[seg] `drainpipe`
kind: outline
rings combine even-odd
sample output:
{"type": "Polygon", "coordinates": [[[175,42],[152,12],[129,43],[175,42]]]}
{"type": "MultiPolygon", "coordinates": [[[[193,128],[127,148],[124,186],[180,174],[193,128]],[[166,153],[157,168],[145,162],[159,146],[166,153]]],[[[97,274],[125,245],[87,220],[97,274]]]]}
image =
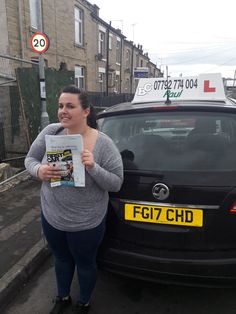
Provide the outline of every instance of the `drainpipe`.
{"type": "Polygon", "coordinates": [[[108,88],[109,82],[109,37],[111,24],[111,20],[110,23],[108,27],[107,28],[106,49],[106,96],[110,95],[109,94],[109,86],[108,88]]]}
{"type": "Polygon", "coordinates": [[[123,59],[122,61],[123,57],[122,59],[123,55],[123,39],[121,36],[121,40],[120,55],[120,80],[119,93],[121,93],[122,89],[122,85],[121,87],[122,81],[122,63],[123,59]]]}
{"type": "Polygon", "coordinates": [[[20,57],[23,59],[25,59],[24,46],[23,35],[22,18],[22,0],[17,0],[18,10],[19,29],[20,41],[20,50],[21,48],[20,57]]]}
{"type": "Polygon", "coordinates": [[[132,44],[132,48],[131,63],[131,72],[130,79],[131,77],[130,84],[130,91],[131,95],[133,92],[133,88],[134,72],[134,44],[132,44]]]}

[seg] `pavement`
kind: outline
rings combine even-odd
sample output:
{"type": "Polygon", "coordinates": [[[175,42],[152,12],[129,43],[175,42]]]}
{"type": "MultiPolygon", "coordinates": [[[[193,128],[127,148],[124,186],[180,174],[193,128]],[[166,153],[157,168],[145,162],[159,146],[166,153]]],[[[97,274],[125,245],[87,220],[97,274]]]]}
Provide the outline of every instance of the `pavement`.
{"type": "Polygon", "coordinates": [[[0,312],[15,297],[32,275],[46,259],[50,256],[50,252],[42,235],[40,220],[40,182],[30,177],[26,171],[25,171],[1,183],[0,184],[0,271],[0,312]]]}
{"type": "MultiPolygon", "coordinates": [[[[236,314],[235,289],[213,289],[159,285],[155,283],[139,281],[132,278],[127,278],[102,271],[98,271],[98,280],[91,301],[91,310],[89,314],[236,314]]],[[[53,258],[49,258],[31,278],[17,296],[13,299],[11,303],[1,314],[48,314],[53,305],[51,300],[55,297],[56,291],[56,282],[53,264],[53,258]]],[[[71,288],[71,296],[74,304],[77,300],[79,288],[77,279],[75,275],[71,288]]],[[[72,314],[71,307],[63,313],[66,314],[72,314]]]]}

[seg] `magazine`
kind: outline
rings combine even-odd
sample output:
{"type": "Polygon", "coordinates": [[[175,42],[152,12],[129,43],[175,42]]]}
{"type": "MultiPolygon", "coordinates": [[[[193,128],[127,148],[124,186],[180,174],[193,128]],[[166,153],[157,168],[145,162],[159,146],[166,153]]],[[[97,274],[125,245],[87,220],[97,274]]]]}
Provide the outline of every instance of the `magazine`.
{"type": "Polygon", "coordinates": [[[45,139],[46,141],[46,151],[47,159],[48,163],[58,167],[61,169],[62,174],[60,179],[51,179],[51,187],[60,186],[66,186],[85,187],[85,169],[82,163],[81,158],[81,154],[83,150],[83,143],[82,136],[78,134],[79,135],[46,135],[45,139]]]}

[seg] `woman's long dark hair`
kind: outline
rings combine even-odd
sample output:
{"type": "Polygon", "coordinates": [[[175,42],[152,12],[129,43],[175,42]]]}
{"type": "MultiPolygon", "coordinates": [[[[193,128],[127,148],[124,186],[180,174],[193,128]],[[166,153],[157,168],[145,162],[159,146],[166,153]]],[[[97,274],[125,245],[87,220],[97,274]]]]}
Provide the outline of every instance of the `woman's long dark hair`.
{"type": "Polygon", "coordinates": [[[94,108],[92,104],[89,103],[88,97],[87,93],[86,93],[74,85],[68,85],[62,89],[61,93],[66,93],[77,94],[78,96],[78,98],[83,109],[91,108],[90,109],[90,113],[87,117],[87,124],[91,127],[95,129],[97,129],[96,113],[94,108]]]}

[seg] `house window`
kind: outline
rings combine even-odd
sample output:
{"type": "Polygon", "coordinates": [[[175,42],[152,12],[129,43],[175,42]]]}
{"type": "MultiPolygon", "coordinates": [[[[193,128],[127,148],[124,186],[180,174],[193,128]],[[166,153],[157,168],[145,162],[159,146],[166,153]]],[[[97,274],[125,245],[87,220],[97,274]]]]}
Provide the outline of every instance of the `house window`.
{"type": "Polygon", "coordinates": [[[125,92],[130,92],[130,82],[129,78],[127,78],[125,84],[125,92]]]}
{"type": "Polygon", "coordinates": [[[116,63],[120,64],[120,61],[121,57],[120,59],[121,53],[121,43],[118,39],[117,41],[116,48],[116,63]]]}
{"type": "Polygon", "coordinates": [[[143,60],[140,61],[140,66],[143,67],[143,60]]]}
{"type": "Polygon", "coordinates": [[[39,27],[39,22],[38,18],[37,13],[40,8],[38,6],[38,1],[36,0],[30,0],[29,5],[30,3],[30,17],[31,27],[35,29],[38,29],[39,27]]]}
{"type": "Polygon", "coordinates": [[[99,38],[98,53],[101,54],[104,58],[105,54],[105,34],[104,32],[99,30],[99,38]]]}
{"type": "Polygon", "coordinates": [[[80,88],[83,89],[85,88],[85,68],[80,66],[75,66],[75,85],[80,88]]]}
{"type": "Polygon", "coordinates": [[[114,76],[112,72],[109,72],[108,75],[108,87],[110,88],[114,87],[114,76]]]}
{"type": "Polygon", "coordinates": [[[103,73],[99,72],[98,80],[100,89],[100,92],[105,92],[105,78],[106,80],[105,76],[105,73],[103,73]]]}
{"type": "Polygon", "coordinates": [[[113,35],[109,34],[109,50],[112,50],[112,36],[113,35]]]}
{"type": "Polygon", "coordinates": [[[79,45],[83,45],[83,14],[82,10],[77,7],[75,7],[75,43],[79,45]]]}
{"type": "Polygon", "coordinates": [[[139,56],[140,55],[136,54],[136,67],[140,66],[139,65],[139,56]]]}
{"type": "Polygon", "coordinates": [[[115,93],[119,93],[120,89],[120,76],[118,75],[116,75],[115,84],[115,90],[114,91],[115,93]]]}
{"type": "Polygon", "coordinates": [[[130,68],[131,55],[130,50],[127,49],[126,54],[126,68],[130,68]]]}

